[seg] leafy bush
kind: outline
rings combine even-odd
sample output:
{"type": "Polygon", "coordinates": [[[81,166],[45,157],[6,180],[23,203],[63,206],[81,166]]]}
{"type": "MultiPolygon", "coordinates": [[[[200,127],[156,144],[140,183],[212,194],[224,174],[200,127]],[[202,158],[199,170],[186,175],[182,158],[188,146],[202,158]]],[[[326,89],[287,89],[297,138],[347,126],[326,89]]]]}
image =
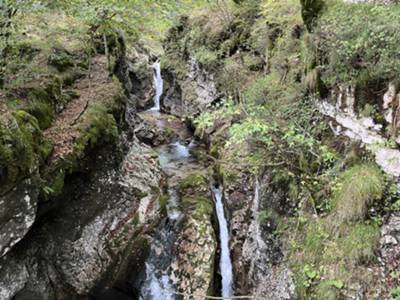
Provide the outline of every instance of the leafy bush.
{"type": "Polygon", "coordinates": [[[315,31],[316,35],[316,43],[320,45],[320,64],[324,66],[323,80],[331,84],[338,82],[356,82],[362,77],[367,77],[371,80],[375,79],[392,79],[399,75],[400,69],[400,54],[398,50],[398,45],[400,41],[400,17],[400,6],[394,5],[389,6],[366,4],[345,4],[339,1],[328,6],[326,12],[321,16],[318,27],[315,31]]]}
{"type": "Polygon", "coordinates": [[[208,70],[212,69],[216,67],[218,63],[218,57],[217,53],[214,52],[209,50],[204,47],[199,47],[201,48],[196,49],[194,53],[194,55],[195,59],[199,62],[201,66],[208,70]]]}

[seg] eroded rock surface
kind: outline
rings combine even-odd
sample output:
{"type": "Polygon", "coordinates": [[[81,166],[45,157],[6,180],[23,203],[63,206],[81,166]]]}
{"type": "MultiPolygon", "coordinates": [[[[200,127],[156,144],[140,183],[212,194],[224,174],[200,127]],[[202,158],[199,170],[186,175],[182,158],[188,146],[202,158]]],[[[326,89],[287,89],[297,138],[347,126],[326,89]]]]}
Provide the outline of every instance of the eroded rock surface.
{"type": "Polygon", "coordinates": [[[0,197],[0,257],[8,253],[14,245],[22,239],[27,233],[35,221],[36,216],[38,189],[33,185],[29,179],[21,183],[10,192],[5,195],[0,197]]]}
{"type": "Polygon", "coordinates": [[[200,68],[197,62],[192,58],[188,63],[188,71],[184,78],[179,78],[173,73],[166,72],[165,78],[165,92],[161,100],[162,106],[162,110],[173,115],[181,117],[188,117],[192,118],[200,113],[205,111],[218,97],[217,90],[214,81],[213,76],[200,68]]]}
{"type": "Polygon", "coordinates": [[[400,267],[400,213],[395,213],[390,216],[381,229],[380,250],[380,255],[379,259],[383,270],[382,269],[383,274],[388,281],[391,287],[394,288],[400,284],[399,279],[396,275],[400,267]]]}
{"type": "Polygon", "coordinates": [[[387,145],[389,141],[387,138],[383,137],[375,126],[372,120],[369,121],[362,118],[358,118],[351,114],[339,110],[331,104],[325,101],[317,101],[316,104],[317,109],[323,114],[335,120],[339,126],[333,128],[335,134],[342,134],[352,139],[362,141],[375,156],[375,159],[378,165],[387,173],[397,178],[400,176],[400,150],[389,148],[387,145]]]}
{"type": "Polygon", "coordinates": [[[182,228],[176,242],[177,248],[177,256],[176,260],[171,267],[173,273],[172,278],[178,290],[183,296],[184,299],[204,299],[204,297],[213,293],[215,258],[217,246],[216,236],[212,222],[214,209],[210,190],[205,176],[198,173],[190,175],[184,179],[180,186],[180,190],[182,197],[182,204],[184,208],[185,218],[182,225],[182,228]]]}
{"type": "Polygon", "coordinates": [[[159,185],[161,174],[157,166],[157,160],[152,151],[135,140],[119,168],[118,154],[99,154],[94,160],[101,163],[86,177],[83,173],[77,178],[72,178],[70,184],[66,186],[64,197],[68,197],[70,201],[65,201],[58,209],[46,217],[23,242],[17,250],[3,258],[0,270],[0,295],[5,299],[24,297],[31,299],[51,299],[91,294],[95,289],[97,293],[112,287],[121,268],[126,264],[138,243],[143,244],[137,236],[155,226],[160,219],[161,215],[158,199],[160,195],[159,185]]]}
{"type": "Polygon", "coordinates": [[[185,124],[181,120],[174,116],[170,115],[161,114],[158,112],[148,111],[137,114],[136,119],[135,127],[134,131],[139,140],[147,144],[157,147],[163,144],[167,144],[174,140],[185,140],[191,137],[191,134],[185,124]]]}

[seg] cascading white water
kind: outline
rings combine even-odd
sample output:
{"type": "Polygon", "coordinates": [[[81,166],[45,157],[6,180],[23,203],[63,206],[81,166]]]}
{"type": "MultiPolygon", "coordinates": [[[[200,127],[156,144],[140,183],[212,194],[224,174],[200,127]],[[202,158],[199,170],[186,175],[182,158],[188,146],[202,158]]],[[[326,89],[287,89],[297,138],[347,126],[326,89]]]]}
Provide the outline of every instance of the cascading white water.
{"type": "MultiPolygon", "coordinates": [[[[166,205],[168,221],[161,225],[156,232],[151,244],[150,254],[145,264],[146,278],[141,288],[139,300],[175,300],[180,298],[175,293],[175,287],[170,281],[170,276],[168,269],[172,261],[172,257],[173,247],[179,225],[179,221],[182,217],[182,213],[179,206],[179,195],[176,187],[175,187],[169,181],[168,200],[166,205]]],[[[179,168],[179,164],[188,161],[191,156],[190,152],[191,144],[193,147],[194,141],[187,145],[185,143],[177,141],[177,142],[160,147],[159,159],[161,168],[168,173],[168,170],[179,168]]]]}
{"type": "Polygon", "coordinates": [[[227,221],[224,214],[224,209],[222,201],[222,188],[213,188],[213,192],[215,197],[215,202],[217,215],[219,224],[220,244],[221,250],[220,265],[220,269],[222,280],[222,297],[228,299],[232,296],[233,292],[232,283],[233,285],[233,277],[232,264],[230,255],[229,244],[229,237],[228,226],[227,221]]]}
{"type": "Polygon", "coordinates": [[[162,96],[163,90],[163,80],[161,75],[161,71],[160,62],[159,63],[158,61],[153,64],[154,71],[155,69],[154,76],[154,81],[155,85],[156,93],[154,97],[154,106],[149,110],[154,111],[159,111],[160,109],[160,97],[162,96]]]}

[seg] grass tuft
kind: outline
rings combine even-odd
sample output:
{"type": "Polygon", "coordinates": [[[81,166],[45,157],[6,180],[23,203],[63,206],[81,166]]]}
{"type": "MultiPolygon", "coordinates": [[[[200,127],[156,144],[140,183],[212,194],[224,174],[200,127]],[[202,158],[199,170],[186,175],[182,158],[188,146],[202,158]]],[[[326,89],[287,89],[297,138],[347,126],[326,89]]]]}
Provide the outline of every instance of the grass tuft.
{"type": "Polygon", "coordinates": [[[366,213],[368,208],[372,203],[375,200],[382,198],[384,187],[384,178],[378,167],[368,164],[360,164],[362,165],[357,165],[344,172],[339,179],[333,201],[333,206],[335,207],[336,217],[340,222],[351,221],[363,219],[366,213]]]}

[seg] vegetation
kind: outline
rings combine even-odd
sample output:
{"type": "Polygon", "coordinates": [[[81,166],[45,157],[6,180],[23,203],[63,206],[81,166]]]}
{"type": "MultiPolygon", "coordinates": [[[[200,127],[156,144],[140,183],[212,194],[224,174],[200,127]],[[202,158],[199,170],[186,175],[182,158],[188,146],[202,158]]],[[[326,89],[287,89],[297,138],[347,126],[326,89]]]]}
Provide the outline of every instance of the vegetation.
{"type": "Polygon", "coordinates": [[[333,137],[327,124],[315,110],[310,100],[316,96],[327,97],[330,89],[343,83],[356,84],[360,98],[359,109],[365,114],[375,118],[381,113],[375,99],[387,88],[387,83],[396,77],[398,58],[394,46],[400,39],[393,30],[398,7],[355,4],[344,4],[340,1],[280,1],[266,0],[255,3],[250,10],[242,1],[228,8],[228,19],[218,18],[222,11],[206,11],[204,15],[185,18],[167,33],[165,67],[176,72],[177,76],[184,78],[186,61],[190,57],[196,58],[204,69],[213,74],[224,98],[210,110],[195,118],[196,134],[207,141],[211,132],[210,152],[219,164],[214,169],[224,179],[226,186],[241,184],[247,172],[256,176],[269,175],[268,187],[279,196],[279,204],[267,199],[260,214],[260,222],[269,221],[281,223],[279,231],[288,245],[289,263],[295,273],[297,290],[301,299],[336,299],[342,297],[357,282],[372,284],[374,279],[365,271],[368,265],[376,262],[376,250],[380,236],[381,212],[396,208],[396,204],[389,195],[390,185],[379,169],[359,147],[333,137]]]}
{"type": "MultiPolygon", "coordinates": [[[[377,103],[390,81],[397,83],[400,72],[399,41],[400,5],[345,4],[341,1],[303,0],[270,0],[222,1],[170,0],[156,1],[78,0],[68,1],[0,0],[0,188],[6,193],[25,177],[34,176],[45,201],[63,192],[65,176],[78,170],[81,159],[98,147],[116,143],[124,102],[121,86],[112,77],[122,50],[136,59],[137,49],[157,56],[162,53],[161,42],[165,45],[162,68],[172,74],[178,82],[187,80],[189,66],[195,59],[200,69],[212,75],[220,96],[208,109],[192,120],[196,128],[195,135],[207,143],[215,165],[214,170],[227,187],[243,183],[244,178],[266,178],[271,196],[262,200],[259,218],[261,224],[276,223],[287,254],[287,261],[294,273],[298,295],[302,299],[337,299],[344,296],[357,283],[373,286],[374,279],[365,270],[375,263],[382,219],[385,213],[400,210],[400,201],[390,182],[359,145],[334,136],[327,122],[315,109],[313,103],[318,97],[327,98],[335,88],[344,84],[355,86],[358,97],[357,110],[362,116],[371,117],[386,126],[382,113],[382,103],[377,103]],[[58,148],[60,157],[54,156],[58,136],[51,136],[54,125],[70,102],[83,97],[88,98],[75,119],[67,121],[70,137],[68,150],[58,148]],[[94,78],[100,64],[93,64],[93,59],[99,56],[106,58],[107,66],[98,91],[94,78]],[[80,94],[88,86],[91,92],[80,94]]],[[[194,173],[184,178],[179,187],[183,208],[199,220],[214,214],[206,175],[194,173]]],[[[400,298],[399,287],[391,291],[393,298],[400,298]]],[[[158,200],[161,207],[165,207],[166,198],[162,195],[158,200]]],[[[146,68],[141,63],[134,60],[135,68],[146,68]]],[[[392,148],[399,148],[393,139],[392,148]]]]}
{"type": "Polygon", "coordinates": [[[124,2],[111,0],[85,1],[64,1],[6,0],[0,2],[0,115],[0,184],[4,193],[26,176],[40,171],[38,184],[43,186],[42,190],[45,197],[58,194],[62,190],[64,177],[76,168],[80,157],[84,156],[86,152],[102,144],[114,142],[118,132],[117,123],[121,118],[122,105],[120,91],[114,89],[102,99],[94,99],[99,103],[87,104],[87,111],[83,110],[84,116],[73,121],[78,129],[79,135],[74,141],[73,152],[60,163],[53,165],[53,160],[48,161],[52,154],[53,146],[50,141],[43,137],[43,133],[51,127],[60,112],[64,110],[70,101],[80,97],[76,84],[79,79],[92,77],[91,59],[99,53],[104,53],[108,56],[110,72],[115,62],[116,36],[116,32],[123,32],[128,44],[143,44],[160,52],[160,42],[166,30],[176,16],[189,9],[201,7],[207,2],[186,0],[176,1],[128,1],[124,2]]]}
{"type": "Polygon", "coordinates": [[[366,195],[372,190],[378,197],[382,196],[383,183],[378,188],[374,180],[379,181],[381,177],[379,172],[370,176],[374,177],[356,189],[357,198],[350,197],[355,194],[348,187],[352,185],[357,185],[358,178],[355,172],[370,172],[372,167],[368,165],[358,165],[345,172],[340,176],[339,181],[347,179],[346,185],[341,185],[334,194],[331,201],[335,204],[337,197],[347,198],[347,207],[350,211],[344,218],[341,214],[343,207],[337,206],[327,215],[323,217],[318,217],[310,215],[301,215],[293,226],[295,230],[290,234],[289,241],[291,248],[290,261],[296,273],[298,291],[301,297],[311,295],[317,299],[322,298],[329,298],[331,293],[338,294],[343,287],[352,283],[354,274],[357,274],[357,280],[367,282],[372,279],[367,274],[363,274],[362,265],[374,262],[376,248],[380,239],[379,220],[365,219],[364,215],[356,221],[350,221],[347,217],[359,216],[359,202],[362,195],[366,195]],[[315,276],[310,276],[309,269],[314,271],[315,276]]]}
{"type": "Polygon", "coordinates": [[[368,165],[358,165],[351,168],[341,175],[335,188],[336,191],[333,203],[336,211],[336,219],[342,222],[362,219],[365,217],[368,208],[374,200],[379,199],[383,196],[384,188],[384,180],[381,171],[376,166],[368,165]]]}
{"type": "Polygon", "coordinates": [[[316,53],[318,62],[323,66],[322,79],[331,85],[340,82],[353,82],[359,84],[371,84],[394,79],[399,72],[400,68],[397,47],[400,36],[397,29],[400,21],[398,17],[400,8],[398,5],[390,6],[366,4],[345,5],[340,0],[326,7],[326,12],[322,15],[315,30],[315,42],[319,47],[316,53]]]}

